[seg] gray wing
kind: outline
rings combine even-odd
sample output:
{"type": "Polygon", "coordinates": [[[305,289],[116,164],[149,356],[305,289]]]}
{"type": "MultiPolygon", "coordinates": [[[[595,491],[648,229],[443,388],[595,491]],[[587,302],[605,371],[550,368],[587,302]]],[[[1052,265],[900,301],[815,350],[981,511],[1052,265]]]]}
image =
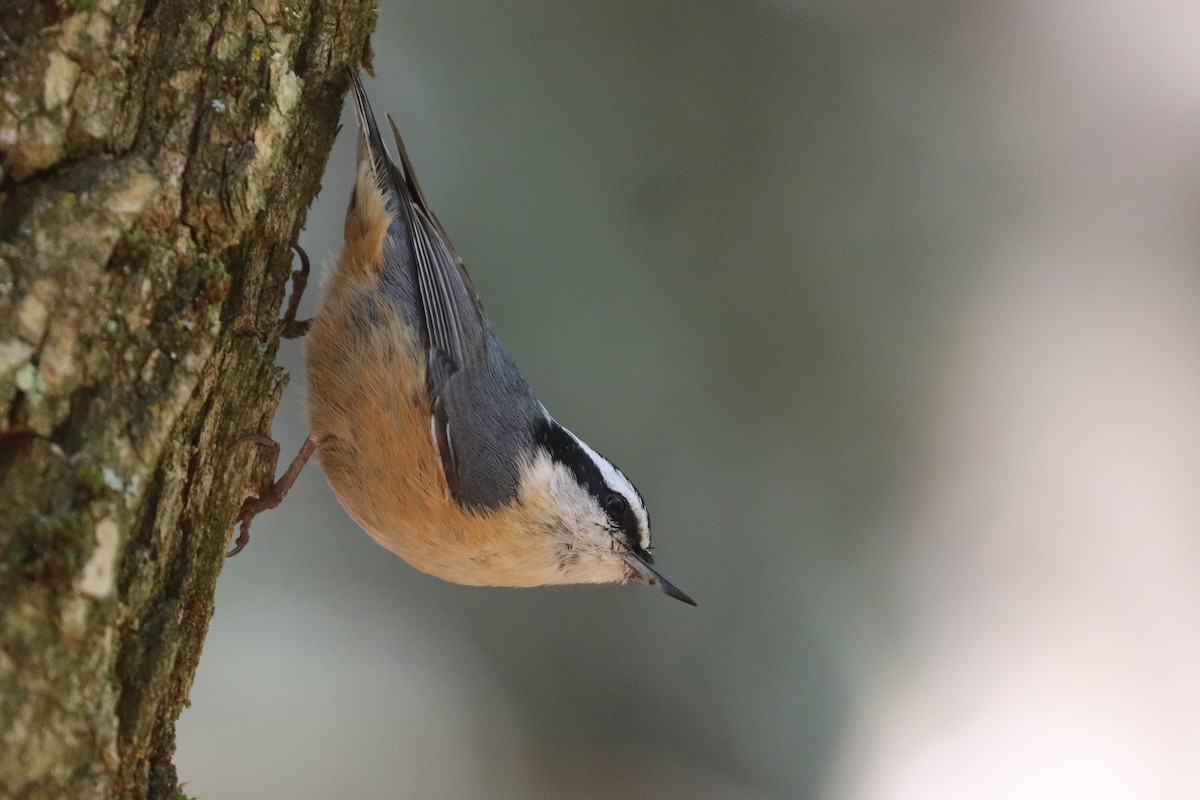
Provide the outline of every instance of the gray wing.
{"type": "Polygon", "coordinates": [[[517,499],[519,453],[532,446],[534,423],[546,414],[525,380],[487,324],[470,278],[436,217],[429,210],[394,122],[388,117],[401,163],[399,168],[388,155],[359,76],[351,71],[354,97],[366,152],[395,217],[388,231],[386,261],[380,287],[418,331],[427,354],[427,383],[432,402],[431,428],[451,495],[464,507],[494,508],[517,499]]]}
{"type": "Polygon", "coordinates": [[[520,455],[533,448],[535,423],[547,416],[523,376],[493,333],[487,330],[488,344],[486,358],[471,362],[454,372],[435,393],[435,404],[443,409],[445,420],[434,419],[435,438],[445,435],[448,447],[439,449],[447,481],[456,500],[465,507],[496,508],[517,499],[520,455]],[[440,425],[444,425],[444,434],[437,434],[440,425]],[[451,469],[447,471],[447,460],[451,461],[451,469]]]}

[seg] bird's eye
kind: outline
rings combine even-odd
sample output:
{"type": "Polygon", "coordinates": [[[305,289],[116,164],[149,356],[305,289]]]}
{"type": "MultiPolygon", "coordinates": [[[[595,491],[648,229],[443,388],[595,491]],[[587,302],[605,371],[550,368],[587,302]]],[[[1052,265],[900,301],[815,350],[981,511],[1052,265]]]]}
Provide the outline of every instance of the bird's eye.
{"type": "Polygon", "coordinates": [[[610,493],[603,499],[603,505],[607,513],[613,517],[622,517],[628,510],[628,503],[622,495],[615,493],[610,493]]]}

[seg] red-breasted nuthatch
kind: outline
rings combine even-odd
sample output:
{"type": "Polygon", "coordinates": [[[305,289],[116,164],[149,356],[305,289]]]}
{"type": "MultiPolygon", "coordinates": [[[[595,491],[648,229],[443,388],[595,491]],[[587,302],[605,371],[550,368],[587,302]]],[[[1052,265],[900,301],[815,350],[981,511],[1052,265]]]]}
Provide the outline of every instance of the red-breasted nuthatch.
{"type": "Polygon", "coordinates": [[[360,131],[356,182],[345,221],[343,248],[306,341],[311,435],[283,477],[243,508],[239,550],[254,513],[277,504],[314,449],[342,506],[376,541],[424,572],[460,584],[513,586],[640,581],[694,606],[695,602],[658,573],[650,554],[650,521],[641,496],[622,471],[549,416],[491,328],[467,272],[425,200],[394,122],[388,117],[401,164],[390,158],[358,74],[350,75],[360,131]]]}

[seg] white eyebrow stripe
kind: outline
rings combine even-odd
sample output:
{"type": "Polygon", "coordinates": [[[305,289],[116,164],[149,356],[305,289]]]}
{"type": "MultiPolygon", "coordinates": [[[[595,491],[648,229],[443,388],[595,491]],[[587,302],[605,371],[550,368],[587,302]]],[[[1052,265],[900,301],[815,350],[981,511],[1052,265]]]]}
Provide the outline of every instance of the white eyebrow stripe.
{"type": "Polygon", "coordinates": [[[628,479],[617,467],[593,449],[568,429],[564,428],[567,432],[593,461],[597,465],[606,484],[626,497],[639,522],[639,546],[644,550],[650,546],[650,537],[648,520],[639,494],[628,479]]]}

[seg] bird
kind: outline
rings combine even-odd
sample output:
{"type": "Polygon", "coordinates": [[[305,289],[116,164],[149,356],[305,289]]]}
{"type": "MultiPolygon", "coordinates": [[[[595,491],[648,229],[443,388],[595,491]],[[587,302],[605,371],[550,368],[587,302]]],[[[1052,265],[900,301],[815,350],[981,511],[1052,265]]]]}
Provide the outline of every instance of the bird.
{"type": "MultiPolygon", "coordinates": [[[[347,68],[358,125],[356,178],[345,220],[343,250],[326,280],[324,295],[306,336],[309,435],[284,476],[247,499],[238,518],[242,524],[234,554],[246,543],[251,518],[278,504],[314,451],[339,502],[351,518],[377,542],[421,571],[457,584],[520,587],[638,581],[695,607],[696,602],[662,575],[651,553],[650,519],[642,496],[620,469],[551,416],[490,326],[467,270],[425,198],[394,120],[387,115],[399,162],[391,157],[357,69],[347,68]]],[[[276,448],[268,436],[254,435],[248,439],[276,448]]]]}

